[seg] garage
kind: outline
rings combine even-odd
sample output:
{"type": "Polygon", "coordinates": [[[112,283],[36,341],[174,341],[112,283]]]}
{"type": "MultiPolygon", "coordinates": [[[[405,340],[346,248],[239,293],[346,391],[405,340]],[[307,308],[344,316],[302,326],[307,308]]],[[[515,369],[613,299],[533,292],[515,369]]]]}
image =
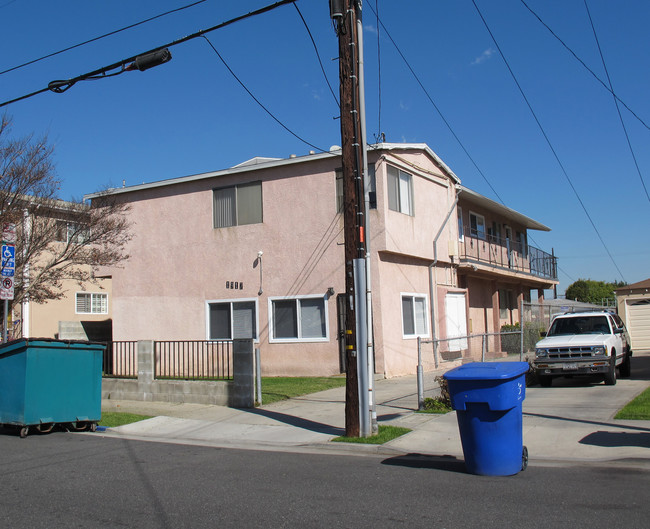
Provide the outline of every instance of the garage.
{"type": "Polygon", "coordinates": [[[630,335],[631,340],[632,350],[636,352],[644,351],[650,351],[650,278],[638,283],[627,285],[616,290],[617,302],[617,310],[619,315],[624,321],[630,335]]]}
{"type": "Polygon", "coordinates": [[[626,299],[627,310],[628,330],[631,338],[633,351],[650,350],[650,299],[626,299]]]}

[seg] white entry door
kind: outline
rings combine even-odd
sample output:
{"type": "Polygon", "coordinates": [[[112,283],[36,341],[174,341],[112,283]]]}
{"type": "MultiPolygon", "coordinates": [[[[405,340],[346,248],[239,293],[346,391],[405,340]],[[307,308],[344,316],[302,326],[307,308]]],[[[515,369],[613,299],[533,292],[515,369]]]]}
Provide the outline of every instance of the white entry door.
{"type": "Polygon", "coordinates": [[[460,351],[468,348],[467,339],[467,332],[466,301],[464,293],[447,293],[445,299],[445,313],[447,334],[446,338],[463,337],[456,340],[449,340],[448,345],[449,351],[460,351]]]}

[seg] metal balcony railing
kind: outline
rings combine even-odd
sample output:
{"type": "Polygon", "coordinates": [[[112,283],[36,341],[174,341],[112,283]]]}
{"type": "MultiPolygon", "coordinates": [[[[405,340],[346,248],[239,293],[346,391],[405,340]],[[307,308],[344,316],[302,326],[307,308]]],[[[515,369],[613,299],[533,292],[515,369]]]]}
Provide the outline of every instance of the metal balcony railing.
{"type": "Polygon", "coordinates": [[[459,255],[461,262],[466,261],[489,265],[495,267],[516,272],[527,273],[540,278],[557,280],[557,257],[535,247],[521,243],[521,242],[479,233],[466,227],[463,237],[459,242],[459,255]]]}

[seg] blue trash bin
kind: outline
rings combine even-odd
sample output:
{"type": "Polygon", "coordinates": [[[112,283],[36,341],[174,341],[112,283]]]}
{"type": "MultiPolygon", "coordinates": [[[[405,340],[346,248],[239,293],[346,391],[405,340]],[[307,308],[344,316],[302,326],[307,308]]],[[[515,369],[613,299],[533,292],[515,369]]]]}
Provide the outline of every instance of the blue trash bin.
{"type": "Polygon", "coordinates": [[[78,429],[89,427],[93,429],[101,417],[102,358],[105,344],[44,339],[23,339],[0,346],[0,424],[11,425],[21,428],[21,437],[26,436],[30,426],[35,426],[41,431],[46,431],[56,424],[66,424],[78,429]]]}
{"type": "Polygon", "coordinates": [[[479,475],[504,476],[515,474],[526,468],[528,456],[527,450],[523,445],[522,418],[522,404],[525,397],[525,375],[529,368],[527,362],[475,362],[460,366],[447,372],[442,376],[447,380],[452,407],[456,411],[465,462],[468,472],[479,475]]]}

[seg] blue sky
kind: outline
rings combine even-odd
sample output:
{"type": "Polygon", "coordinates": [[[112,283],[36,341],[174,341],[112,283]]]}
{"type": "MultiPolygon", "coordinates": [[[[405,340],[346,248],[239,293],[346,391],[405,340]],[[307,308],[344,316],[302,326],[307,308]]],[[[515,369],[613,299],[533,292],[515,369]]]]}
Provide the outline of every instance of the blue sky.
{"type": "MultiPolygon", "coordinates": [[[[551,233],[531,232],[531,243],[560,257],[560,293],[578,278],[634,283],[650,277],[650,203],[641,179],[650,189],[650,104],[649,3],[645,0],[586,0],[615,92],[640,119],[621,106],[622,115],[641,174],[637,170],[611,95],[529,11],[521,0],[475,0],[563,166],[559,165],[471,0],[370,0],[364,3],[367,129],[369,142],[382,131],[389,142],[426,142],[461,179],[463,184],[551,227],[551,233]],[[384,31],[370,8],[378,9],[380,19],[428,93],[424,92],[384,31]],[[592,218],[587,217],[562,168],[592,218]],[[429,97],[444,115],[443,121],[429,97]]],[[[58,173],[63,182],[61,197],[68,200],[110,186],[130,185],[225,168],[256,156],[285,157],[313,149],[279,126],[236,81],[204,39],[196,39],[172,48],[173,61],[145,72],[133,71],[111,78],[77,83],[63,94],[45,93],[3,108],[13,117],[15,134],[47,134],[54,147],[58,173]]],[[[312,43],[295,7],[289,5],[208,34],[209,39],[247,88],[292,132],[320,149],[341,143],[337,108],[320,68],[312,43]]],[[[193,0],[88,1],[1,0],[0,71],[187,4],[193,0]]],[[[46,87],[50,81],[78,76],[272,3],[268,0],[209,1],[0,76],[1,102],[46,87]]],[[[528,5],[601,80],[608,82],[583,0],[525,0],[528,5]]],[[[338,97],[337,39],[330,23],[328,0],[298,0],[298,4],[317,45],[329,81],[338,97]]]]}

